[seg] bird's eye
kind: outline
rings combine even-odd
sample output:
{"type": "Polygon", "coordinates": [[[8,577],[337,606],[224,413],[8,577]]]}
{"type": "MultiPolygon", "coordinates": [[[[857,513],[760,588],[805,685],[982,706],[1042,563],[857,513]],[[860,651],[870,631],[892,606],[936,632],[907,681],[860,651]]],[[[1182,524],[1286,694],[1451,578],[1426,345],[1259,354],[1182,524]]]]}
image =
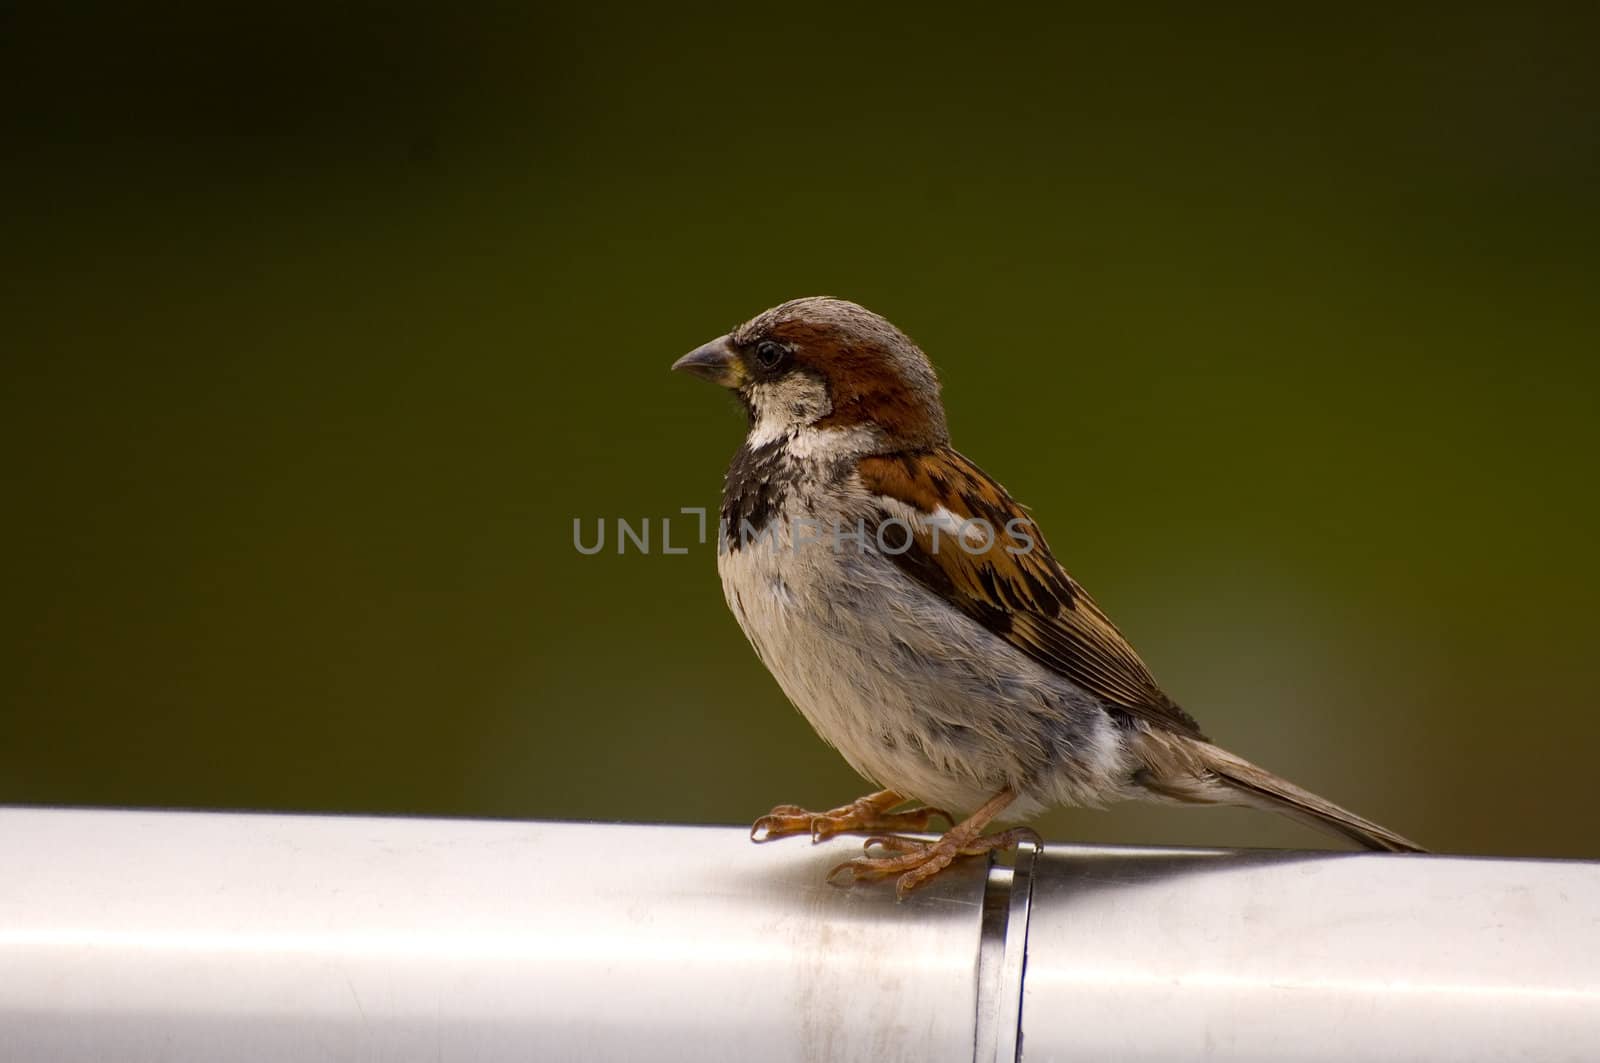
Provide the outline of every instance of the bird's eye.
{"type": "Polygon", "coordinates": [[[764,369],[770,370],[776,368],[788,354],[787,348],[775,341],[767,340],[758,344],[755,349],[755,357],[759,365],[764,369]]]}

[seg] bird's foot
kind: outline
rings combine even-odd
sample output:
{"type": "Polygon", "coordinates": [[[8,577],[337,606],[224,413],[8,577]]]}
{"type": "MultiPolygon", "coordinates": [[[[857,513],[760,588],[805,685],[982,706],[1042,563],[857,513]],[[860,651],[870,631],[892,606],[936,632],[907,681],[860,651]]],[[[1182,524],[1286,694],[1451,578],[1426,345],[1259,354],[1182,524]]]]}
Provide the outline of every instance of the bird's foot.
{"type": "Polygon", "coordinates": [[[809,834],[814,843],[842,834],[851,833],[889,831],[925,832],[934,818],[942,818],[948,825],[956,822],[950,814],[939,809],[924,807],[896,813],[888,810],[906,801],[903,796],[893,791],[881,791],[826,812],[815,813],[793,805],[780,805],[751,825],[751,840],[760,843],[798,834],[809,834]]]}
{"type": "Polygon", "coordinates": [[[837,865],[828,873],[828,881],[835,886],[849,886],[861,881],[873,881],[897,875],[896,896],[901,899],[949,866],[959,857],[981,855],[997,849],[1006,849],[1026,841],[1042,847],[1041,836],[1031,828],[1021,827],[990,835],[981,835],[962,824],[935,841],[925,841],[892,835],[869,837],[863,844],[864,851],[876,847],[895,855],[879,856],[866,855],[837,865]]]}

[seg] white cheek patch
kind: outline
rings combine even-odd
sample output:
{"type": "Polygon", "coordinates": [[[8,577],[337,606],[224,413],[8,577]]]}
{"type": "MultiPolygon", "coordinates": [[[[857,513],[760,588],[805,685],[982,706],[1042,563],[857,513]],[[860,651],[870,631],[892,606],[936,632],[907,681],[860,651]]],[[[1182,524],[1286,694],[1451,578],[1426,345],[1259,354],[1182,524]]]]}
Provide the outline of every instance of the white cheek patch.
{"type": "Polygon", "coordinates": [[[745,392],[755,414],[755,423],[750,435],[750,444],[755,445],[771,442],[809,426],[833,411],[824,381],[806,372],[793,372],[778,380],[754,384],[745,392]]]}

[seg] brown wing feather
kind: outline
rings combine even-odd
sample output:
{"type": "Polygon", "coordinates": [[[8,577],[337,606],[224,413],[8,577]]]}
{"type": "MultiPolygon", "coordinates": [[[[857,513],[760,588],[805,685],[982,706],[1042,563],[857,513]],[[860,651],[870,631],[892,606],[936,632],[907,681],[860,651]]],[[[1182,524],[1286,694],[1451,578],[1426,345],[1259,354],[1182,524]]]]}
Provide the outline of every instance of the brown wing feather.
{"type": "MultiPolygon", "coordinates": [[[[977,538],[962,542],[956,529],[928,519],[912,521],[912,541],[902,553],[889,553],[904,571],[1022,651],[1127,714],[1182,734],[1201,737],[1197,723],[1162,691],[1140,658],[1107,616],[1054,559],[1040,532],[1020,505],[973,463],[947,446],[922,452],[864,458],[857,469],[868,492],[911,508],[920,518],[934,518],[942,508],[960,521],[985,521],[994,534],[986,549],[977,538]]],[[[903,543],[890,530],[884,540],[896,549],[903,543]]],[[[885,521],[897,515],[893,506],[885,508],[885,521]]],[[[980,539],[980,525],[969,526],[980,539]]]]}

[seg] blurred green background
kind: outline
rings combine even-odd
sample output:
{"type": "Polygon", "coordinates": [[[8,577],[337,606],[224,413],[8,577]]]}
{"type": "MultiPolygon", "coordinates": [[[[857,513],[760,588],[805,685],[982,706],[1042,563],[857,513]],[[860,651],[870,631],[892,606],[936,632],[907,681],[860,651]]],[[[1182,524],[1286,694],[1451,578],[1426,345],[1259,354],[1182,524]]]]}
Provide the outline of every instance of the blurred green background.
{"type": "MultiPolygon", "coordinates": [[[[780,800],[825,808],[865,788],[786,703],[724,610],[710,546],[679,556],[575,552],[573,519],[658,518],[714,502],[743,423],[729,399],[666,370],[678,354],[786,297],[827,292],[861,301],[905,327],[941,368],[956,443],[1034,508],[1059,555],[1117,619],[1173,693],[1226,745],[1434,847],[1469,852],[1600,857],[1592,767],[1600,739],[1596,536],[1600,111],[1595,18],[1533,7],[1329,10],[1072,7],[1045,14],[922,6],[709,10],[435,5],[67,5],[0,15],[4,221],[4,657],[0,675],[0,801],[745,823],[780,800]]],[[[1319,836],[1260,813],[1131,807],[1051,813],[1040,825],[1052,839],[1320,846],[1319,836]]]]}

